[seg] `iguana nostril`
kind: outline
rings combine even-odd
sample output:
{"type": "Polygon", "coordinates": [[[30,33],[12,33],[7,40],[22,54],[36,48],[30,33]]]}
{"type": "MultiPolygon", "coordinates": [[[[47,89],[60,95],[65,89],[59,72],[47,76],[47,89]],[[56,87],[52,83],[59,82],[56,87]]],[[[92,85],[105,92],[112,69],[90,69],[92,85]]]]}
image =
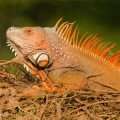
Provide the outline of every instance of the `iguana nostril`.
{"type": "Polygon", "coordinates": [[[9,31],[13,30],[13,27],[11,27],[7,30],[9,31]]]}
{"type": "Polygon", "coordinates": [[[8,28],[7,32],[9,32],[16,29],[15,28],[13,25],[12,27],[8,28]]]}
{"type": "Polygon", "coordinates": [[[12,31],[13,29],[13,27],[11,27],[5,32],[7,33],[12,31]]]}
{"type": "Polygon", "coordinates": [[[12,30],[11,26],[7,31],[11,31],[12,30]]]}
{"type": "Polygon", "coordinates": [[[10,31],[11,31],[11,28],[7,29],[10,31]]]}

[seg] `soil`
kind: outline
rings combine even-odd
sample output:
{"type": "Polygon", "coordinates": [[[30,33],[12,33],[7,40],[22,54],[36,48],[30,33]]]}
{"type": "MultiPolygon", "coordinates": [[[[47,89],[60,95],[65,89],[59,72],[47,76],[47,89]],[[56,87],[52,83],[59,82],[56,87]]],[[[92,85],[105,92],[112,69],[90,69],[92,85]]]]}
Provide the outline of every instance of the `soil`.
{"type": "Polygon", "coordinates": [[[18,96],[18,94],[27,90],[31,89],[33,85],[37,84],[37,85],[41,86],[41,81],[35,78],[31,75],[24,71],[19,65],[12,64],[8,66],[1,66],[0,69],[0,120],[120,120],[120,93],[116,92],[112,93],[108,92],[96,92],[87,88],[81,91],[71,91],[61,94],[51,94],[41,91],[39,93],[37,97],[33,99],[34,98],[26,97],[22,97],[18,96]]]}

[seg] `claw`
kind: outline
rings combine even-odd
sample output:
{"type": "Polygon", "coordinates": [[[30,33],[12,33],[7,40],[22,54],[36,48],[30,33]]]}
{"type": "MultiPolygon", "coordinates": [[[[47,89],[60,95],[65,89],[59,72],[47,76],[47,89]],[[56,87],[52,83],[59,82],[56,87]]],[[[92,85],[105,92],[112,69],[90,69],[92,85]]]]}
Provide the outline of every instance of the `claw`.
{"type": "Polygon", "coordinates": [[[33,85],[32,88],[36,90],[40,90],[40,87],[36,86],[38,85],[33,85]]]}
{"type": "Polygon", "coordinates": [[[46,82],[42,82],[42,84],[43,88],[38,87],[37,85],[33,85],[32,88],[39,91],[40,90],[50,93],[51,92],[51,88],[49,87],[48,86],[46,82]]]}
{"type": "Polygon", "coordinates": [[[44,91],[51,93],[50,92],[51,90],[49,86],[48,88],[48,85],[44,82],[42,82],[42,85],[44,88],[43,87],[44,91]]]}

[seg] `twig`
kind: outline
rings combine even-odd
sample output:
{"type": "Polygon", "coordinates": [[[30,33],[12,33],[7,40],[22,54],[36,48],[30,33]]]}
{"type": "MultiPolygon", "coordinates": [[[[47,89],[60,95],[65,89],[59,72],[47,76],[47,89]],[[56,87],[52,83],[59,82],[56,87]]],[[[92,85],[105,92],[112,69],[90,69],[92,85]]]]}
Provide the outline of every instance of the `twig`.
{"type": "Polygon", "coordinates": [[[41,120],[42,117],[46,107],[48,103],[48,95],[46,95],[46,103],[42,109],[41,108],[39,120],[41,120]]]}
{"type": "Polygon", "coordinates": [[[61,118],[61,107],[60,103],[56,103],[57,109],[57,120],[60,120],[61,118]]]}
{"type": "Polygon", "coordinates": [[[3,107],[4,106],[0,105],[0,120],[2,120],[2,113],[3,107]]]}
{"type": "Polygon", "coordinates": [[[93,103],[87,105],[76,109],[71,111],[71,112],[65,114],[60,117],[63,117],[77,111],[81,109],[86,110],[84,109],[88,109],[86,108],[94,105],[103,103],[107,103],[120,102],[120,100],[112,100],[110,101],[101,101],[93,103]]]}
{"type": "Polygon", "coordinates": [[[35,117],[35,120],[37,119],[38,120],[40,119],[38,118],[29,112],[28,112],[24,110],[19,106],[17,106],[20,110],[28,114],[30,114],[34,119],[35,117]]]}

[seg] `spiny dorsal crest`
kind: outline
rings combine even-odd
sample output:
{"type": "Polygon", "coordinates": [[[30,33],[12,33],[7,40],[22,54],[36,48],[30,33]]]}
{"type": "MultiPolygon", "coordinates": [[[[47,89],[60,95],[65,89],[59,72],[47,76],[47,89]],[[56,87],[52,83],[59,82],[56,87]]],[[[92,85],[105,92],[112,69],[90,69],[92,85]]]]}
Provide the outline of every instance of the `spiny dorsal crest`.
{"type": "Polygon", "coordinates": [[[111,42],[105,42],[98,44],[102,39],[101,37],[97,37],[97,33],[96,35],[93,35],[93,34],[87,37],[86,38],[87,31],[80,39],[79,41],[79,32],[78,25],[73,31],[73,27],[74,23],[70,23],[66,22],[62,23],[59,27],[59,24],[62,19],[63,18],[59,19],[57,23],[55,24],[55,28],[58,35],[69,44],[73,45],[72,46],[77,48],[81,50],[80,51],[84,52],[84,53],[88,54],[93,57],[103,61],[104,62],[108,64],[117,70],[120,71],[120,51],[116,52],[116,53],[109,57],[108,58],[108,54],[110,51],[115,45],[115,44],[112,45],[108,48],[105,47],[111,42]]]}

